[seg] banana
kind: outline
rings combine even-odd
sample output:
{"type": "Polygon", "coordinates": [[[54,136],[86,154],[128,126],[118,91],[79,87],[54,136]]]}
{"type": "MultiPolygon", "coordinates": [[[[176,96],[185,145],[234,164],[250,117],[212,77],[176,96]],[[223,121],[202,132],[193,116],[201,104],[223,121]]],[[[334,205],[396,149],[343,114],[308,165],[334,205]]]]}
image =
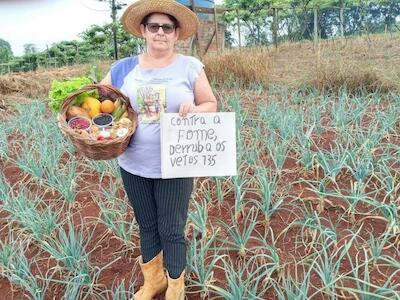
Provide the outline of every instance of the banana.
{"type": "Polygon", "coordinates": [[[117,98],[114,103],[114,111],[120,106],[121,106],[122,103],[121,102],[120,98],[117,98]]]}
{"type": "Polygon", "coordinates": [[[121,115],[120,119],[125,118],[129,118],[128,112],[126,111],[121,115]]]}

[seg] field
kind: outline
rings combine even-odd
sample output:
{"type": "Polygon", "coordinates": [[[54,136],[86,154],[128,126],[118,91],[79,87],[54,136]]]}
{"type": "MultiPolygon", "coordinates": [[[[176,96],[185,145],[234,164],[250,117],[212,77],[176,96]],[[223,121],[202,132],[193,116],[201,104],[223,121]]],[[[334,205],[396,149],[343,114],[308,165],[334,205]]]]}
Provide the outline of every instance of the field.
{"type": "MultiPolygon", "coordinates": [[[[187,228],[187,299],[400,299],[400,97],[398,93],[398,36],[385,38],[377,36],[347,45],[331,42],[316,50],[307,44],[284,45],[278,54],[269,49],[254,50],[253,72],[245,72],[243,66],[221,62],[224,58],[206,58],[206,64],[222,111],[236,111],[238,176],[198,178],[191,202],[187,228]],[[385,49],[368,47],[368,43],[383,44],[385,49]],[[217,66],[225,65],[225,73],[217,66]],[[364,52],[370,56],[362,59],[364,52]]],[[[55,115],[47,109],[45,92],[52,77],[74,75],[62,70],[31,73],[25,78],[43,78],[39,87],[28,89],[18,73],[0,79],[1,101],[0,146],[0,299],[129,299],[142,281],[136,259],[139,255],[138,227],[125,195],[116,161],[95,162],[82,157],[60,133],[55,115]]],[[[233,51],[224,55],[237,57],[234,61],[247,60],[246,53],[233,51]]],[[[79,74],[83,69],[70,71],[79,74]]]]}

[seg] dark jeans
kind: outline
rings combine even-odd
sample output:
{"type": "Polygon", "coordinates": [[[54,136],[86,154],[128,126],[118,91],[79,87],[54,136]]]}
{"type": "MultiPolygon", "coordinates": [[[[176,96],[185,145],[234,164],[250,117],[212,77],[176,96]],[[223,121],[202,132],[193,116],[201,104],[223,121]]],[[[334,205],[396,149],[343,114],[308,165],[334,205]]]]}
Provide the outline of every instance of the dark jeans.
{"type": "Polygon", "coordinates": [[[140,229],[140,242],[143,262],[147,262],[154,258],[162,249],[164,257],[164,264],[171,278],[178,278],[186,266],[186,247],[184,233],[187,217],[189,201],[193,186],[193,178],[155,179],[144,178],[130,173],[121,168],[121,173],[126,193],[133,208],[134,213],[140,229]]]}

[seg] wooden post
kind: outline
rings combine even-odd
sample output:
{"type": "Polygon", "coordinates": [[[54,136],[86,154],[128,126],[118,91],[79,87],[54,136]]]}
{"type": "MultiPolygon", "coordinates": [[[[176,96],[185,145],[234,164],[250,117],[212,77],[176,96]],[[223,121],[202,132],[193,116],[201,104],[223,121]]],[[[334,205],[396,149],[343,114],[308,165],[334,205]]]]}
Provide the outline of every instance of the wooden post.
{"type": "Polygon", "coordinates": [[[239,9],[236,9],[237,16],[237,20],[238,34],[238,38],[239,48],[241,48],[241,40],[240,25],[240,18],[239,9]]]}
{"type": "Polygon", "coordinates": [[[341,2],[340,11],[340,36],[343,37],[344,37],[344,1],[341,2]]]}
{"type": "Polygon", "coordinates": [[[313,12],[314,10],[314,44],[316,45],[318,41],[318,8],[314,7],[313,12]]]}
{"type": "Polygon", "coordinates": [[[111,14],[113,22],[112,27],[113,36],[114,52],[114,59],[117,60],[118,60],[118,55],[117,36],[117,21],[116,19],[117,15],[117,11],[115,3],[115,0],[112,0],[110,4],[111,4],[111,14]]]}
{"type": "Polygon", "coordinates": [[[217,18],[216,5],[214,1],[214,16],[215,32],[215,37],[217,53],[219,53],[219,46],[218,29],[218,23],[217,18]]]}
{"type": "Polygon", "coordinates": [[[278,27],[278,9],[274,7],[273,10],[273,42],[275,46],[275,49],[277,49],[278,45],[278,33],[277,35],[278,27]]]}
{"type": "MultiPolygon", "coordinates": [[[[201,54],[200,44],[198,36],[198,32],[196,31],[194,38],[194,42],[196,47],[196,51],[200,58],[202,58],[202,52],[201,54]]],[[[194,13],[196,13],[195,8],[195,0],[191,0],[191,8],[194,13]]],[[[193,53],[193,48],[192,51],[193,53]]]]}

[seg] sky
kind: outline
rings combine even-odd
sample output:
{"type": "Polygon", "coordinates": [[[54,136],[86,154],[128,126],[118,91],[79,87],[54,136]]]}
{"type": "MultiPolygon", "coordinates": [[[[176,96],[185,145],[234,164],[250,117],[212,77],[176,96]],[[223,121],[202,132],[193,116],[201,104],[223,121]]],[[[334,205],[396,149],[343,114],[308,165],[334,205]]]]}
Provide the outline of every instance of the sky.
{"type": "MultiPolygon", "coordinates": [[[[24,44],[35,44],[39,51],[45,50],[47,45],[50,47],[52,43],[68,40],[79,39],[79,34],[89,28],[92,24],[101,25],[111,22],[110,10],[108,2],[100,2],[96,0],[0,0],[0,38],[10,43],[14,56],[24,55],[24,44]]],[[[134,0],[120,0],[119,3],[125,3],[130,4],[134,0]]],[[[118,12],[118,16],[122,15],[123,9],[118,12]]],[[[219,0],[217,3],[223,2],[219,0]]]]}

